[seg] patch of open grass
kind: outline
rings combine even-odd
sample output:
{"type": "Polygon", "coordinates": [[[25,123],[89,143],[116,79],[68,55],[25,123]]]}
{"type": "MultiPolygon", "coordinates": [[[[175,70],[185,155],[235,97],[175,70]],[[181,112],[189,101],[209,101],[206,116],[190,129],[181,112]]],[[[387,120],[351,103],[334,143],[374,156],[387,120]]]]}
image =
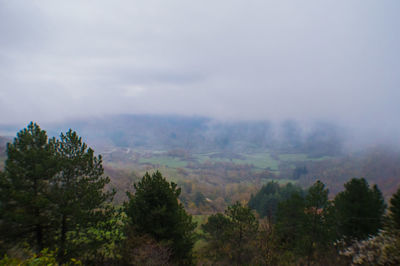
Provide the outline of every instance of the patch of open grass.
{"type": "Polygon", "coordinates": [[[298,154],[280,154],[279,156],[280,160],[285,161],[304,161],[309,160],[307,154],[300,153],[298,154]]]}
{"type": "Polygon", "coordinates": [[[267,152],[262,153],[242,154],[239,154],[245,158],[243,159],[232,159],[232,160],[228,158],[213,158],[209,157],[214,153],[204,154],[197,154],[193,156],[199,161],[197,162],[203,163],[207,161],[216,162],[231,162],[237,164],[247,164],[254,165],[254,167],[258,169],[262,169],[269,168],[274,171],[278,170],[279,161],[272,158],[268,152],[267,152]]]}
{"type": "Polygon", "coordinates": [[[269,168],[274,171],[278,171],[279,161],[272,158],[270,154],[271,153],[266,152],[264,153],[259,153],[247,154],[245,155],[246,159],[246,160],[249,164],[253,164],[256,168],[264,169],[265,168],[269,168]]]}
{"type": "Polygon", "coordinates": [[[290,162],[299,161],[320,161],[332,158],[328,156],[318,157],[317,158],[309,157],[308,155],[304,153],[299,153],[297,154],[280,154],[279,156],[280,160],[285,161],[292,161],[290,162]]]}

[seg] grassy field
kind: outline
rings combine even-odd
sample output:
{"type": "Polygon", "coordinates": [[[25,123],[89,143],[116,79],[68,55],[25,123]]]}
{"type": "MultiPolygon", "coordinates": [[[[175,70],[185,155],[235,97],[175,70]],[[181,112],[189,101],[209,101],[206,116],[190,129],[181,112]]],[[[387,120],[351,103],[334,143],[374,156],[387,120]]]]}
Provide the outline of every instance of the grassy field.
{"type": "Polygon", "coordinates": [[[172,168],[186,168],[188,162],[194,162],[202,163],[209,162],[228,162],[238,164],[244,164],[253,165],[256,171],[267,169],[277,172],[279,168],[279,164],[283,162],[295,163],[301,161],[318,161],[328,159],[331,157],[311,158],[306,155],[308,154],[280,154],[277,159],[273,158],[269,152],[252,153],[244,154],[240,154],[240,158],[224,158],[213,156],[217,153],[211,153],[193,154],[191,160],[186,161],[185,159],[165,155],[161,151],[158,153],[152,153],[155,155],[145,158],[143,157],[139,159],[138,163],[143,165],[146,164],[150,164],[159,168],[163,167],[172,168]]]}
{"type": "Polygon", "coordinates": [[[237,164],[245,164],[254,165],[255,168],[262,169],[270,168],[270,169],[275,171],[278,170],[279,161],[276,160],[272,158],[268,152],[267,152],[262,153],[242,154],[239,155],[244,158],[242,159],[238,159],[218,158],[213,157],[215,158],[210,157],[215,153],[199,154],[194,155],[194,157],[198,162],[203,163],[207,161],[216,162],[231,162],[237,164]]]}
{"type": "Polygon", "coordinates": [[[300,161],[320,161],[332,158],[328,156],[326,156],[315,158],[309,157],[308,155],[303,153],[298,153],[300,154],[283,154],[279,155],[279,159],[282,161],[287,161],[291,162],[300,161]]]}
{"type": "Polygon", "coordinates": [[[291,161],[289,162],[296,161],[304,161],[309,160],[307,154],[282,154],[278,156],[281,161],[291,161]]]}

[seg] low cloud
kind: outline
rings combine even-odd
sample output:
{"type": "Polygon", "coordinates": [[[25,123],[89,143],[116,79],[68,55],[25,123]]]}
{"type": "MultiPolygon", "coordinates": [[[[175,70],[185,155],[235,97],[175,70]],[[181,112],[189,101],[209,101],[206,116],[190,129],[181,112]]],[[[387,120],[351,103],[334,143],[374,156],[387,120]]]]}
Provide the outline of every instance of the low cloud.
{"type": "Polygon", "coordinates": [[[400,65],[398,24],[400,3],[396,1],[296,1],[205,1],[197,2],[177,1],[67,1],[62,3],[53,1],[17,1],[0,1],[0,123],[25,123],[30,120],[43,121],[56,121],[72,118],[123,113],[171,114],[208,116],[219,119],[282,120],[290,118],[300,120],[330,120],[359,130],[384,135],[399,133],[400,65]]]}

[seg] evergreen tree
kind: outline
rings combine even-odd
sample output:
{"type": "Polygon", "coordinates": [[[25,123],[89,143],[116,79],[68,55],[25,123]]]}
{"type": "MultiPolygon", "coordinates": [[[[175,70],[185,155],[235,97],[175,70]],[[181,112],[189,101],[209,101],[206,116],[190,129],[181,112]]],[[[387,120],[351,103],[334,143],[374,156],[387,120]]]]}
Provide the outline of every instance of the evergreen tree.
{"type": "Polygon", "coordinates": [[[248,204],[249,207],[257,211],[261,217],[266,217],[274,223],[276,219],[276,215],[279,203],[286,200],[295,192],[303,193],[302,189],[298,186],[289,183],[284,186],[280,186],[277,182],[272,181],[262,186],[262,187],[253,197],[253,194],[248,204]]]}
{"type": "MultiPolygon", "coordinates": [[[[105,221],[110,218],[111,211],[106,204],[112,201],[114,192],[104,192],[104,187],[110,182],[109,178],[103,176],[102,159],[100,155],[96,157],[93,150],[87,146],[77,134],[70,129],[66,134],[60,134],[60,140],[53,140],[57,161],[57,173],[52,180],[52,200],[56,207],[53,214],[56,219],[58,228],[57,245],[59,249],[59,258],[64,259],[71,256],[78,255],[85,249],[91,249],[88,246],[82,247],[73,239],[78,233],[82,233],[90,227],[97,227],[97,223],[105,221]]],[[[96,248],[95,244],[92,248],[96,248]]]]}
{"type": "Polygon", "coordinates": [[[55,155],[53,147],[49,142],[46,132],[39,127],[36,123],[31,122],[27,127],[19,132],[13,142],[8,144],[7,149],[7,158],[5,164],[5,171],[2,178],[1,185],[1,203],[2,213],[1,232],[3,237],[10,243],[15,243],[28,242],[36,251],[40,251],[45,247],[51,245],[54,235],[54,218],[51,213],[52,208],[52,204],[50,196],[50,183],[56,171],[55,162],[55,155]]]}
{"type": "Polygon", "coordinates": [[[306,221],[305,204],[305,199],[303,193],[295,192],[288,199],[279,203],[278,207],[276,223],[277,238],[284,248],[292,251],[297,254],[302,255],[304,254],[304,244],[303,242],[305,234],[304,221],[306,221]]]}
{"type": "Polygon", "coordinates": [[[349,239],[364,239],[371,235],[376,234],[381,227],[382,229],[383,216],[386,206],[382,194],[376,185],[370,188],[367,181],[363,178],[360,179],[354,178],[344,184],[345,190],[336,195],[334,202],[339,237],[343,237],[349,239]]]}
{"type": "Polygon", "coordinates": [[[226,233],[227,230],[230,225],[230,221],[225,215],[221,213],[217,213],[209,216],[206,223],[201,225],[201,227],[205,234],[204,237],[207,241],[207,245],[204,250],[204,252],[208,258],[215,262],[224,260],[228,257],[226,253],[231,251],[227,249],[227,245],[229,240],[226,233]]]}
{"type": "Polygon", "coordinates": [[[87,231],[98,227],[99,223],[105,223],[112,210],[104,205],[112,199],[113,192],[103,192],[104,186],[109,182],[108,178],[102,176],[103,172],[101,157],[95,157],[93,151],[71,130],[65,134],[61,134],[61,140],[52,139],[48,140],[46,132],[34,123],[30,123],[27,128],[20,131],[12,144],[8,144],[7,151],[7,157],[4,173],[0,173],[0,208],[1,214],[0,228],[3,241],[11,245],[27,243],[37,252],[47,248],[58,248],[58,258],[62,262],[74,251],[79,251],[78,255],[98,248],[106,239],[97,237],[96,241],[89,239],[87,231]],[[85,241],[80,241],[81,235],[85,235],[85,241]]]}
{"type": "Polygon", "coordinates": [[[253,242],[256,238],[256,236],[258,229],[258,222],[255,216],[247,206],[242,206],[238,201],[233,205],[228,207],[225,213],[229,220],[231,225],[226,232],[227,236],[231,243],[232,261],[235,265],[241,265],[245,264],[251,260],[254,254],[254,247],[253,242]]]}
{"type": "Polygon", "coordinates": [[[251,209],[237,202],[229,207],[225,210],[225,215],[218,213],[209,217],[206,224],[202,225],[202,229],[204,230],[208,244],[205,251],[208,257],[214,262],[233,265],[242,265],[250,263],[256,252],[256,247],[255,243],[258,229],[258,222],[251,209]]]}
{"type": "Polygon", "coordinates": [[[389,216],[392,224],[394,228],[400,230],[400,187],[395,194],[394,194],[390,200],[390,209],[389,207],[390,212],[389,216]]]}
{"type": "Polygon", "coordinates": [[[292,252],[299,257],[306,258],[308,266],[314,258],[317,250],[319,254],[323,254],[333,242],[334,238],[333,231],[333,226],[332,207],[331,203],[328,199],[328,190],[322,182],[316,181],[308,190],[305,195],[298,193],[293,193],[291,197],[279,205],[276,226],[278,238],[283,247],[292,252]]]}
{"type": "Polygon", "coordinates": [[[129,200],[125,205],[125,211],[130,220],[130,224],[135,232],[140,235],[149,235],[157,241],[162,242],[169,246],[172,250],[172,257],[175,262],[184,263],[191,263],[191,253],[194,243],[194,230],[197,224],[192,221],[192,216],[186,213],[183,206],[178,200],[181,190],[174,182],[169,183],[162,175],[159,170],[151,175],[146,173],[139,183],[134,184],[135,194],[128,193],[129,200]]]}
{"type": "Polygon", "coordinates": [[[308,189],[305,199],[305,219],[303,222],[304,238],[305,250],[307,257],[308,265],[309,265],[316,250],[318,250],[321,255],[333,242],[334,238],[333,231],[333,226],[332,207],[331,203],[328,199],[329,190],[325,188],[325,186],[322,182],[318,180],[308,189]]]}

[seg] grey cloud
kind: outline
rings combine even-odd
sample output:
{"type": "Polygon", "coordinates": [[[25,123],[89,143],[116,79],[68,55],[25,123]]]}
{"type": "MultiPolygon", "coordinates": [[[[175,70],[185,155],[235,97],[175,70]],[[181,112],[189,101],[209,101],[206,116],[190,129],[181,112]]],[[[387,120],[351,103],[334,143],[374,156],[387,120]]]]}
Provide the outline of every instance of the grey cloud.
{"type": "Polygon", "coordinates": [[[400,130],[398,119],[400,92],[400,58],[398,50],[400,43],[398,10],[400,6],[399,1],[237,1],[182,1],[178,0],[164,1],[0,1],[0,97],[0,123],[23,122],[30,120],[46,121],[94,115],[125,113],[160,113],[209,116],[221,119],[271,119],[280,120],[290,118],[301,120],[326,119],[367,130],[400,130]]]}

